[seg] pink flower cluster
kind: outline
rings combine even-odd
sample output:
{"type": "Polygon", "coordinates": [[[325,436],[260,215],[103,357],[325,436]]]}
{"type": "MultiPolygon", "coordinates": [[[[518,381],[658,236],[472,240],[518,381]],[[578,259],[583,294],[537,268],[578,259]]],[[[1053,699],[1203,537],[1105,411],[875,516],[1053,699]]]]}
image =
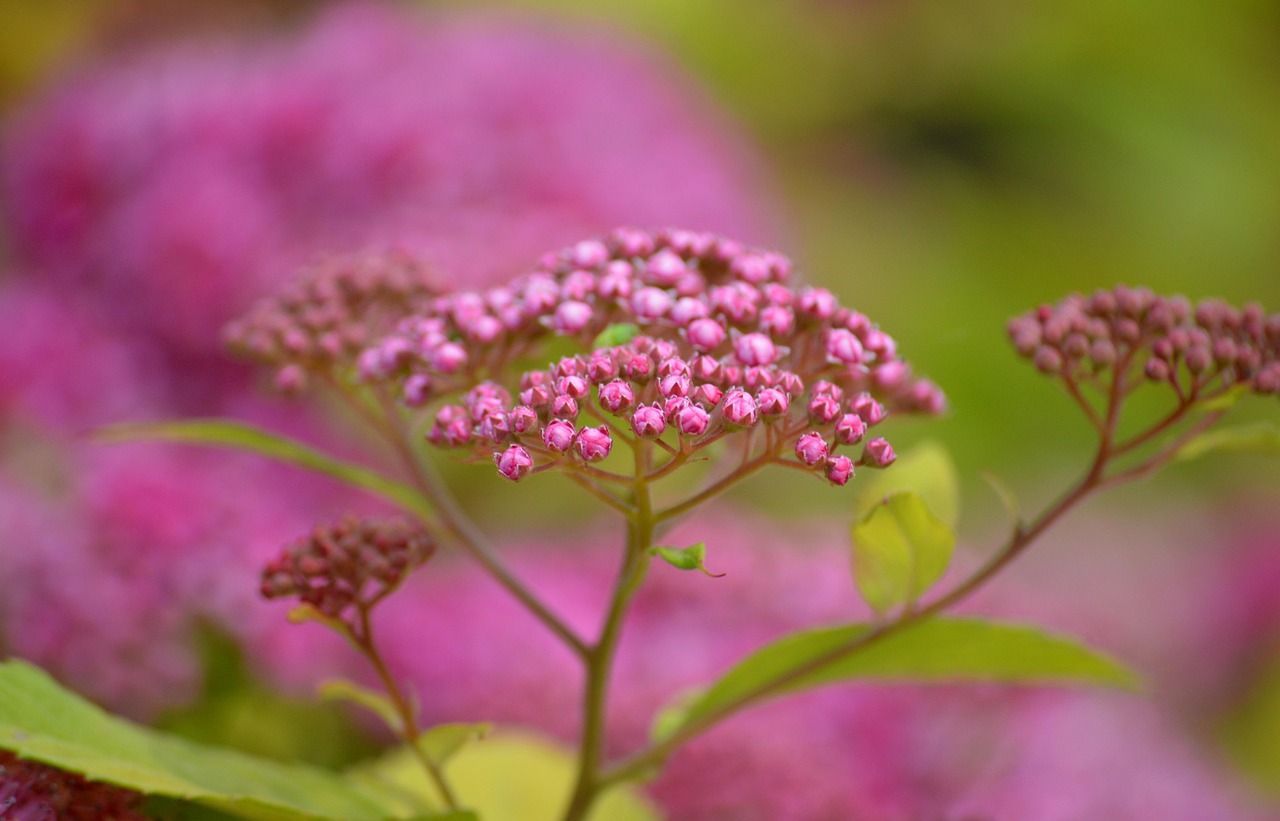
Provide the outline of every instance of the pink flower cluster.
{"type": "Polygon", "coordinates": [[[274,385],[283,392],[294,393],[305,387],[308,374],[315,373],[332,377],[353,366],[357,355],[370,341],[391,330],[396,321],[421,307],[427,298],[438,291],[424,266],[405,254],[368,254],[360,256],[323,259],[306,272],[298,282],[279,296],[262,299],[242,318],[230,324],[223,332],[232,351],[276,368],[274,385]]]}
{"type": "Polygon", "coordinates": [[[1044,373],[1059,376],[1070,382],[1098,380],[1105,374],[1139,366],[1148,381],[1170,385],[1182,401],[1193,401],[1241,384],[1258,395],[1280,395],[1280,314],[1267,315],[1260,306],[1251,303],[1240,310],[1217,300],[1206,300],[1194,306],[1184,297],[1159,297],[1147,289],[1120,287],[1086,296],[1075,294],[1054,305],[1046,305],[1010,321],[1008,331],[1016,350],[1044,373]]]}
{"type": "Polygon", "coordinates": [[[435,542],[420,528],[403,519],[359,519],[348,517],[330,525],[315,527],[309,536],[289,545],[262,569],[260,592],[267,599],[296,597],[332,619],[345,619],[352,615],[352,610],[366,611],[398,587],[408,572],[427,561],[435,552],[435,542]]]}
{"type": "Polygon", "coordinates": [[[148,817],[135,810],[141,799],[141,795],[115,786],[89,781],[78,775],[35,762],[22,759],[5,750],[0,750],[0,818],[17,821],[144,821],[148,817]]]}
{"type": "Polygon", "coordinates": [[[791,262],[777,253],[753,249],[717,235],[676,229],[653,232],[624,228],[600,240],[586,240],[545,257],[533,273],[506,286],[437,296],[426,312],[402,321],[398,330],[364,351],[358,363],[362,376],[369,381],[395,380],[411,407],[466,389],[462,402],[439,407],[427,439],[440,446],[491,449],[501,474],[514,481],[567,457],[590,463],[607,457],[617,436],[656,440],[670,430],[686,451],[716,441],[727,433],[764,429],[770,441],[790,446],[799,464],[822,473],[834,484],[846,484],[858,463],[882,468],[894,460],[893,449],[882,439],[871,439],[857,461],[835,450],[859,444],[889,411],[941,413],[945,399],[934,384],[914,377],[892,338],[825,289],[790,285],[791,262]],[[549,335],[568,337],[583,347],[622,328],[642,335],[560,360],[548,370],[523,373],[514,399],[505,387],[482,376],[499,373],[549,335]]]}

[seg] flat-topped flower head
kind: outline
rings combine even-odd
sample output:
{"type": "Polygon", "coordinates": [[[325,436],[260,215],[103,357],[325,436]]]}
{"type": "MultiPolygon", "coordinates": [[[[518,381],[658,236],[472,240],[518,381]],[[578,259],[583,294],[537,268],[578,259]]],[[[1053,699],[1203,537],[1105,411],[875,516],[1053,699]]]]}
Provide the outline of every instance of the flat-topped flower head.
{"type": "MultiPolygon", "coordinates": [[[[435,544],[427,533],[404,519],[359,519],[347,517],[329,525],[318,526],[307,536],[287,546],[282,553],[266,565],[261,574],[260,592],[266,598],[296,598],[332,619],[347,621],[360,611],[366,611],[399,586],[410,571],[424,563],[434,554],[435,544]]],[[[512,465],[509,470],[517,473],[521,468],[512,465]]]]}
{"type": "Polygon", "coordinates": [[[1206,400],[1238,386],[1258,395],[1280,394],[1280,314],[1267,314],[1256,303],[1238,309],[1218,300],[1206,300],[1194,306],[1182,296],[1161,297],[1146,289],[1121,286],[1087,296],[1075,294],[1054,305],[1044,305],[1010,321],[1008,331],[1017,352],[1041,371],[1071,384],[1092,383],[1106,386],[1119,371],[1122,391],[1134,388],[1143,380],[1168,385],[1184,403],[1206,400]]]}
{"type": "MultiPolygon", "coordinates": [[[[359,373],[366,381],[395,385],[405,404],[415,408],[485,385],[487,401],[443,405],[426,437],[440,447],[478,449],[492,457],[502,476],[516,481],[554,465],[579,470],[607,456],[618,439],[654,442],[686,454],[727,436],[763,429],[770,448],[837,485],[848,480],[843,467],[827,469],[837,450],[859,445],[868,430],[895,412],[940,413],[946,402],[934,384],[914,377],[892,339],[861,314],[842,306],[830,291],[790,284],[791,265],[784,257],[711,234],[678,230],[648,231],[627,228],[547,254],[530,274],[495,289],[433,295],[359,355],[359,373]],[[567,337],[588,352],[555,360],[547,369],[514,374],[510,365],[553,337],[567,337]],[[631,329],[626,342],[591,347],[623,328],[631,329]]],[[[862,453],[849,460],[850,464],[883,462],[876,454],[862,453]]]]}

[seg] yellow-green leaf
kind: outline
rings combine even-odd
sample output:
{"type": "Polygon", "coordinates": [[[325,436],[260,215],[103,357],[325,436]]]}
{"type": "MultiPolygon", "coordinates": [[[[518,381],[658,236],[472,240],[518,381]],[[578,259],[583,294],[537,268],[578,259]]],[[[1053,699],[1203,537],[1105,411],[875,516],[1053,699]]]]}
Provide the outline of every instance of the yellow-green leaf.
{"type": "Polygon", "coordinates": [[[680,721],[667,720],[661,729],[669,735],[716,715],[730,705],[837,682],[865,680],[929,683],[970,682],[1090,685],[1134,689],[1139,685],[1136,674],[1115,660],[1066,636],[1055,635],[1030,626],[971,618],[952,619],[930,618],[880,635],[869,625],[857,624],[799,632],[782,638],[749,655],[689,703],[678,705],[680,721]]]}
{"type": "Polygon", "coordinates": [[[922,499],[913,493],[898,493],[889,497],[852,528],[854,578],[861,595],[874,610],[882,614],[897,606],[914,602],[945,573],[954,548],[955,534],[936,518],[922,499]]]}
{"type": "Polygon", "coordinates": [[[17,660],[0,663],[0,747],[37,761],[146,794],[165,796],[201,804],[244,818],[277,821],[331,819],[335,821],[380,821],[408,817],[466,819],[468,814],[425,815],[421,806],[406,812],[377,791],[345,780],[340,774],[313,767],[284,764],[224,749],[202,745],[117,718],[64,688],[37,667],[17,660]]]}
{"type": "Polygon", "coordinates": [[[861,519],[894,493],[909,491],[920,496],[939,520],[954,530],[958,523],[960,508],[959,483],[956,470],[948,452],[942,444],[927,440],[899,456],[890,470],[868,472],[860,475],[860,481],[856,483],[855,519],[861,519]]]}

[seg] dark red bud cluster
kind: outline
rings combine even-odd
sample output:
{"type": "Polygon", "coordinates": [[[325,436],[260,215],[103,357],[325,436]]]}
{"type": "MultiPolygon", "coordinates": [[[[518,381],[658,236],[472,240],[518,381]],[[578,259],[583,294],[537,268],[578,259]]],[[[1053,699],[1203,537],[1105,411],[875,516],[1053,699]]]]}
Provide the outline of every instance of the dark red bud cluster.
{"type": "Polygon", "coordinates": [[[424,530],[403,519],[361,519],[346,517],[333,524],[317,527],[306,537],[287,546],[280,555],[268,563],[262,572],[260,591],[268,599],[295,597],[331,618],[342,619],[350,615],[352,609],[367,609],[396,588],[411,570],[427,561],[435,552],[435,543],[424,530]]]}
{"type": "Polygon", "coordinates": [[[1184,297],[1161,297],[1148,290],[1121,286],[1087,296],[1073,295],[1054,305],[1045,305],[1010,321],[1008,331],[1016,350],[1043,372],[1075,382],[1099,381],[1116,370],[1140,369],[1147,380],[1170,385],[1184,401],[1206,398],[1237,385],[1245,385],[1254,393],[1268,395],[1280,394],[1280,314],[1267,315],[1256,303],[1237,309],[1217,300],[1206,300],[1193,307],[1184,297]]]}

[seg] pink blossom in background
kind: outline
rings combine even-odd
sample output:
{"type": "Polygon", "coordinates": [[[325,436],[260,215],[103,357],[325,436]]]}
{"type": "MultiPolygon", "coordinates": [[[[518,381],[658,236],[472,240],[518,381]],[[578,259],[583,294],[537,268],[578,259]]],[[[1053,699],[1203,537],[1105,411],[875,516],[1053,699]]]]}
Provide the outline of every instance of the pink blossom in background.
{"type": "MultiPolygon", "coordinates": [[[[763,705],[723,724],[679,753],[649,789],[673,819],[793,819],[1083,821],[1104,818],[1154,818],[1192,821],[1260,818],[1207,749],[1190,738],[1166,699],[1112,692],[1055,688],[845,686],[827,688],[763,705]]],[[[707,682],[744,654],[792,629],[867,618],[852,586],[847,555],[826,530],[788,527],[713,512],[668,534],[675,545],[708,537],[708,567],[727,576],[711,579],[655,563],[624,632],[612,704],[613,755],[641,744],[655,709],[685,688],[707,682]]],[[[444,555],[433,561],[380,609],[376,626],[392,667],[414,684],[429,721],[487,720],[536,726],[571,742],[577,726],[580,677],[574,658],[475,568],[444,555]]],[[[574,546],[528,540],[508,550],[510,561],[571,625],[594,636],[619,548],[590,535],[574,546]]],[[[275,623],[258,636],[258,658],[280,678],[304,689],[326,675],[365,675],[360,662],[319,628],[275,623]]],[[[1004,602],[1031,599],[1031,589],[1006,580],[1017,589],[1004,602]]],[[[1049,628],[1069,631],[1061,618],[1049,628]]]]}
{"type": "Polygon", "coordinates": [[[90,291],[114,319],[183,355],[216,353],[219,327],[319,251],[344,251],[367,246],[404,246],[422,254],[458,284],[477,285],[521,274],[545,250],[620,224],[685,224],[762,242],[773,231],[754,155],[710,102],[662,60],[613,34],[592,29],[566,30],[489,17],[421,17],[384,5],[348,5],[331,9],[302,31],[239,41],[191,42],[110,58],[71,74],[12,120],[2,145],[7,219],[15,257],[36,276],[90,291]]]}

